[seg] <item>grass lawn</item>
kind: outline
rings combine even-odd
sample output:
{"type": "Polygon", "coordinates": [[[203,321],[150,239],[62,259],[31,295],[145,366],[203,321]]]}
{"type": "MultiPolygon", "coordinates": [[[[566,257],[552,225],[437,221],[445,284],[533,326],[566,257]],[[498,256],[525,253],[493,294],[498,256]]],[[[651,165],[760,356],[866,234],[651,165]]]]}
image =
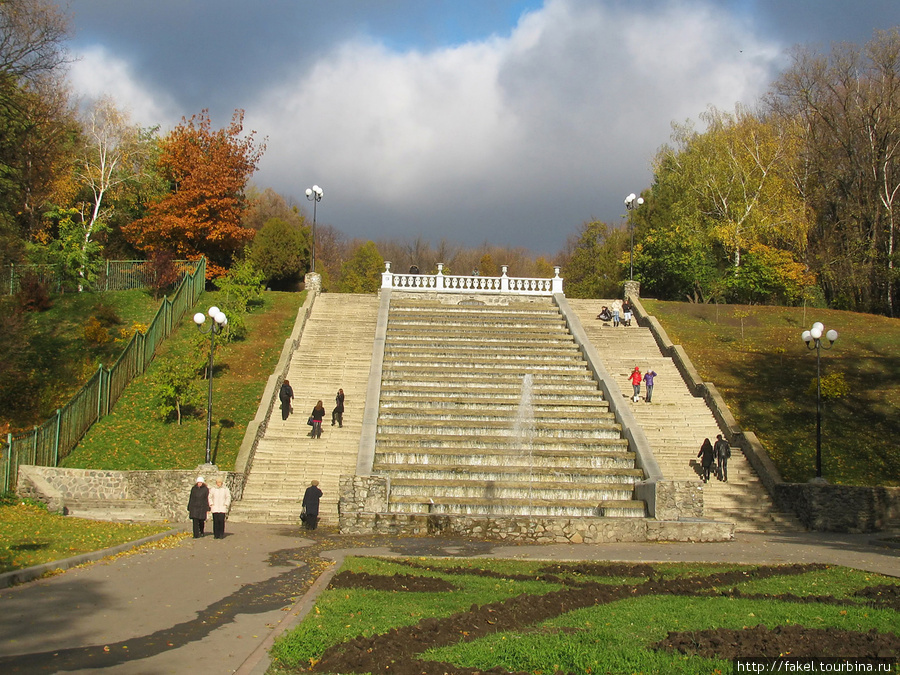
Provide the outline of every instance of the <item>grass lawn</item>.
{"type": "Polygon", "coordinates": [[[150,535],[168,530],[170,526],[155,524],[131,524],[94,521],[48,513],[42,505],[6,499],[0,506],[0,573],[55,561],[137,540],[150,535]]]}
{"type": "MultiPolygon", "coordinates": [[[[183,419],[180,426],[173,421],[163,421],[155,412],[148,383],[156,363],[178,350],[195,349],[196,329],[189,312],[176,332],[164,343],[151,367],[129,385],[111,413],[95,424],[82,441],[60,464],[65,467],[125,470],[191,469],[204,462],[206,433],[205,404],[198,414],[183,419]]],[[[212,461],[226,470],[233,467],[248,423],[254,417],[268,377],[273,371],[285,341],[289,336],[306,293],[265,292],[263,296],[264,304],[247,316],[248,335],[245,340],[216,346],[213,392],[212,461]]],[[[198,305],[199,312],[216,303],[217,293],[204,293],[198,305]]]]}
{"type": "MultiPolygon", "coordinates": [[[[698,564],[608,564],[470,559],[386,559],[349,557],[299,627],[281,637],[274,646],[272,673],[347,672],[369,672],[415,672],[419,660],[435,661],[461,668],[485,670],[498,666],[508,672],[547,673],[731,673],[731,660],[737,656],[764,656],[758,633],[777,639],[769,630],[784,626],[815,641],[810,646],[799,640],[793,647],[795,656],[810,648],[814,656],[862,655],[868,630],[884,635],[888,644],[900,645],[899,580],[847,568],[820,566],[757,566],[698,564]],[[670,644],[687,644],[686,653],[670,644]]],[[[443,672],[437,664],[427,672],[443,672]]]]}
{"type": "Polygon", "coordinates": [[[804,482],[815,475],[816,353],[807,349],[799,335],[817,320],[838,331],[839,337],[832,350],[822,350],[821,367],[823,380],[830,376],[841,375],[849,388],[845,396],[824,401],[822,439],[823,474],[831,483],[900,486],[900,450],[895,439],[900,438],[900,319],[824,309],[753,306],[709,305],[641,299],[646,309],[658,318],[674,343],[683,345],[703,379],[714,382],[742,428],[756,432],[786,481],[804,482]]]}

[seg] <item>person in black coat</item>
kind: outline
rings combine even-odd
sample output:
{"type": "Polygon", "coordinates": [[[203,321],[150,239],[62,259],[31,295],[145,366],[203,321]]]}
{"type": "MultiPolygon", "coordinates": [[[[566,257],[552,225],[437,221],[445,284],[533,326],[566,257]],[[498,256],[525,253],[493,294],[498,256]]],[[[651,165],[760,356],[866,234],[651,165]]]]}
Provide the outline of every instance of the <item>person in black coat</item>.
{"type": "Polygon", "coordinates": [[[209,490],[202,476],[198,476],[195,484],[191,489],[187,508],[193,525],[193,538],[199,538],[203,536],[205,527],[205,523],[209,509],[209,500],[208,502],[209,490]]]}
{"type": "Polygon", "coordinates": [[[319,501],[323,494],[319,486],[319,481],[313,479],[310,485],[306,490],[302,502],[302,507],[305,513],[305,527],[309,530],[315,530],[317,526],[319,509],[319,501]]]}
{"type": "Polygon", "coordinates": [[[282,419],[286,420],[292,410],[291,400],[294,396],[293,390],[289,382],[289,380],[285,379],[282,384],[279,393],[279,398],[281,402],[282,415],[282,419]]]}
{"type": "Polygon", "coordinates": [[[336,405],[332,413],[332,418],[331,425],[334,426],[336,422],[337,422],[341,428],[343,425],[343,417],[345,396],[343,390],[339,389],[335,399],[336,405]]]}
{"type": "Polygon", "coordinates": [[[711,468],[714,462],[715,454],[713,446],[708,437],[706,438],[703,443],[697,456],[701,458],[702,474],[702,479],[704,482],[708,482],[710,476],[711,468]]]}
{"type": "Polygon", "coordinates": [[[714,445],[714,453],[718,463],[717,472],[719,480],[727,482],[727,462],[731,455],[730,445],[728,441],[724,440],[720,433],[714,445]]]}

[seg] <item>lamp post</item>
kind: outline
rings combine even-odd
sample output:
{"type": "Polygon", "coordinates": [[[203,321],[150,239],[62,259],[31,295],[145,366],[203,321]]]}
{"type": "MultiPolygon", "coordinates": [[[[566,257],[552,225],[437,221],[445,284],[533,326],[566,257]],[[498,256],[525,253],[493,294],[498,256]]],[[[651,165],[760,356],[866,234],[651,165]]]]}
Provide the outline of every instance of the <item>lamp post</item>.
{"type": "Polygon", "coordinates": [[[209,327],[204,330],[203,326],[207,316],[200,312],[194,314],[193,319],[201,333],[210,335],[210,345],[208,371],[208,389],[207,412],[206,441],[206,464],[211,464],[211,429],[213,380],[212,382],[214,360],[215,336],[223,331],[227,325],[227,317],[218,307],[212,306],[207,313],[211,321],[209,327]]]}
{"type": "Polygon", "coordinates": [[[312,234],[311,272],[315,272],[315,243],[317,202],[320,202],[323,196],[323,190],[317,185],[313,185],[312,188],[308,188],[305,192],[307,199],[313,202],[314,208],[314,214],[312,234]]]}
{"type": "Polygon", "coordinates": [[[832,329],[825,332],[825,326],[820,322],[815,322],[810,330],[805,331],[800,335],[809,350],[816,349],[817,384],[816,441],[816,480],[822,480],[821,453],[821,426],[822,416],[821,393],[821,380],[820,357],[822,349],[831,349],[838,336],[838,332],[832,329]],[[823,333],[827,343],[823,342],[823,333]]]}
{"type": "MultiPolygon", "coordinates": [[[[641,197],[637,197],[633,192],[625,198],[624,203],[629,212],[633,210],[644,203],[644,199],[641,197]]],[[[629,215],[630,247],[630,280],[633,280],[633,223],[631,218],[629,215]]]]}

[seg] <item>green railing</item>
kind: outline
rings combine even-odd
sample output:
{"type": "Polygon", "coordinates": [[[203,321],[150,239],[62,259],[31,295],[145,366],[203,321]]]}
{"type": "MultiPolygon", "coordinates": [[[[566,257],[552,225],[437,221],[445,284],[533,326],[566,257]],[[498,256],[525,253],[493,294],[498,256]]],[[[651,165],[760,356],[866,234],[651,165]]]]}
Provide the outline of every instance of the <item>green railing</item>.
{"type": "Polygon", "coordinates": [[[101,365],[93,376],[71,400],[52,417],[31,431],[8,434],[5,442],[0,442],[0,491],[13,490],[16,484],[19,464],[55,466],[67,456],[96,421],[108,414],[128,384],[138,375],[145,371],[163,340],[167,338],[178,323],[195,304],[205,289],[206,259],[200,259],[192,272],[188,272],[171,298],[164,298],[158,311],[145,333],[136,332],[114,364],[108,368],[101,365]]]}
{"type": "MultiPolygon", "coordinates": [[[[156,272],[145,260],[108,260],[103,263],[99,272],[94,280],[85,285],[91,290],[100,291],[119,291],[147,287],[155,280],[156,272]]],[[[63,290],[63,277],[56,265],[42,264],[11,264],[0,267],[0,293],[10,295],[17,293],[22,279],[27,276],[32,275],[49,288],[51,292],[58,293],[63,290]]],[[[177,260],[173,262],[182,277],[191,273],[198,261],[177,260]]]]}

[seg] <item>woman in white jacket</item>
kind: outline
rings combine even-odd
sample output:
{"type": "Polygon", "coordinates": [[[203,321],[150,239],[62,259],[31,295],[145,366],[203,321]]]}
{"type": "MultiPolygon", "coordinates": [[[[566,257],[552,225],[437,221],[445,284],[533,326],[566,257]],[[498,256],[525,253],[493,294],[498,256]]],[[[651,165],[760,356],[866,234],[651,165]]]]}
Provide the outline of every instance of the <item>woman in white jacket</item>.
{"type": "Polygon", "coordinates": [[[213,530],[215,539],[223,539],[224,537],[226,516],[230,508],[231,500],[231,494],[229,489],[224,486],[221,478],[217,478],[215,487],[210,489],[208,499],[210,509],[213,519],[213,530]]]}

